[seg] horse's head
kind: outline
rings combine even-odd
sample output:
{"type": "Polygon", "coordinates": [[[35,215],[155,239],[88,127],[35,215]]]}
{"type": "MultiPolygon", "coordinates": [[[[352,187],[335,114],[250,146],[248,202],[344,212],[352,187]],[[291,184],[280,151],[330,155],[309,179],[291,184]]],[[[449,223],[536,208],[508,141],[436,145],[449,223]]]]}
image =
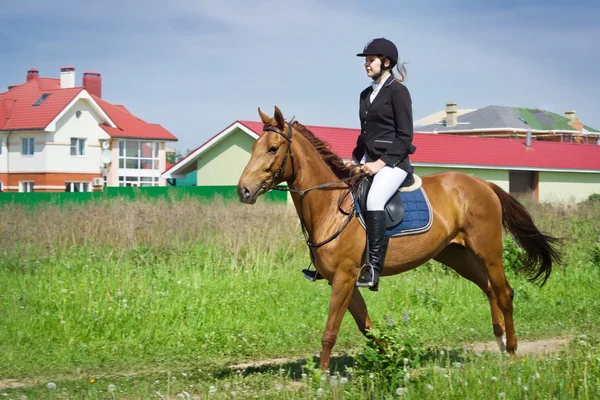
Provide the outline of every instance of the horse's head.
{"type": "Polygon", "coordinates": [[[267,192],[274,186],[292,177],[295,172],[291,151],[292,127],[286,123],[280,109],[275,106],[275,115],[271,118],[258,109],[259,114],[264,125],[263,132],[259,138],[253,143],[251,157],[239,180],[237,188],[238,196],[241,202],[252,204],[256,202],[257,197],[267,192]]]}

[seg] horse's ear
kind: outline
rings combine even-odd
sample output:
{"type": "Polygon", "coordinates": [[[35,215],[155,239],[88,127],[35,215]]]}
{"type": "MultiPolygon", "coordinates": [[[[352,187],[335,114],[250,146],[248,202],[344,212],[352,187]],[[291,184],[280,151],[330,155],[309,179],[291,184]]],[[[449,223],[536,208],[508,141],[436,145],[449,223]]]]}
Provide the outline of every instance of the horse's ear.
{"type": "Polygon", "coordinates": [[[260,107],[259,106],[258,111],[262,121],[265,126],[269,124],[271,120],[271,118],[261,111],[260,107]]]}
{"type": "Polygon", "coordinates": [[[285,121],[282,113],[278,107],[276,106],[274,106],[275,112],[274,117],[276,121],[279,128],[283,130],[284,128],[285,130],[285,121]]]}

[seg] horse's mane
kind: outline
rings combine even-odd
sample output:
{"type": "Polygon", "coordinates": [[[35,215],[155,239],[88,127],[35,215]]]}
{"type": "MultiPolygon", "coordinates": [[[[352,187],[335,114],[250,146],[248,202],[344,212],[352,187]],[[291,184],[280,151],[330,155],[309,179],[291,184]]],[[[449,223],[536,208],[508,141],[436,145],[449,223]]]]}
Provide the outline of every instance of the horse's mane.
{"type": "Polygon", "coordinates": [[[319,154],[324,162],[329,166],[336,176],[340,179],[344,179],[350,177],[352,173],[352,169],[345,166],[344,161],[336,154],[330,150],[328,143],[318,138],[307,128],[297,121],[294,121],[290,124],[312,145],[319,154]]]}

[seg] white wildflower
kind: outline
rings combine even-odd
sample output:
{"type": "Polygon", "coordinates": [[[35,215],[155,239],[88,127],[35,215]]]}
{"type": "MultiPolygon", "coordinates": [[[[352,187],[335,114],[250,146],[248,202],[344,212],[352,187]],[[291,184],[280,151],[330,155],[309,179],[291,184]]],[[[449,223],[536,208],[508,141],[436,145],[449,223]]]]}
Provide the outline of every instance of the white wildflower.
{"type": "Polygon", "coordinates": [[[408,364],[409,360],[408,358],[404,358],[403,361],[405,365],[408,364]]]}
{"type": "Polygon", "coordinates": [[[397,395],[402,396],[409,391],[407,390],[409,389],[400,387],[398,389],[397,387],[396,393],[397,395]]]}
{"type": "Polygon", "coordinates": [[[495,382],[499,379],[497,377],[493,376],[492,375],[491,379],[494,383],[495,382]]]}
{"type": "Polygon", "coordinates": [[[209,393],[212,394],[216,392],[217,390],[215,386],[210,386],[209,389],[209,393]]]}
{"type": "Polygon", "coordinates": [[[469,330],[472,334],[473,332],[474,334],[475,330],[474,328],[470,328],[469,330]]]}
{"type": "Polygon", "coordinates": [[[454,365],[456,368],[460,368],[462,367],[462,363],[458,362],[455,362],[454,365]]]}
{"type": "Polygon", "coordinates": [[[524,391],[528,391],[528,387],[526,386],[524,386],[523,389],[524,391]]]}
{"type": "Polygon", "coordinates": [[[348,379],[346,377],[342,377],[340,380],[340,383],[344,385],[348,383],[348,379]]]}
{"type": "Polygon", "coordinates": [[[107,388],[107,391],[110,392],[115,392],[117,388],[116,385],[112,384],[109,384],[107,388]]]}
{"type": "Polygon", "coordinates": [[[444,374],[443,377],[447,379],[449,378],[449,375],[448,374],[444,374]]]}
{"type": "Polygon", "coordinates": [[[505,394],[504,392],[500,392],[498,395],[498,397],[502,399],[505,398],[505,394]]]}
{"type": "Polygon", "coordinates": [[[535,374],[535,378],[538,379],[540,379],[540,375],[539,372],[536,372],[535,374]]]}
{"type": "Polygon", "coordinates": [[[520,386],[521,386],[522,382],[522,378],[520,377],[518,377],[517,381],[517,385],[520,386]]]}
{"type": "Polygon", "coordinates": [[[427,389],[432,391],[433,389],[434,391],[434,387],[430,384],[429,384],[425,387],[427,387],[427,389]]]}
{"type": "Polygon", "coordinates": [[[444,356],[445,355],[445,351],[443,350],[441,350],[439,354],[441,355],[439,356],[444,356]]]}
{"type": "Polygon", "coordinates": [[[276,384],[275,387],[276,391],[281,391],[282,387],[280,384],[276,384]]]}
{"type": "Polygon", "coordinates": [[[582,345],[586,345],[587,344],[586,341],[582,340],[580,340],[579,344],[582,345]]]}
{"type": "Polygon", "coordinates": [[[320,388],[318,390],[317,388],[316,395],[319,397],[323,396],[324,392],[324,389],[320,388]]]}
{"type": "Polygon", "coordinates": [[[53,382],[49,382],[47,385],[47,388],[51,390],[52,390],[56,389],[57,385],[53,382]]]}
{"type": "Polygon", "coordinates": [[[374,379],[374,374],[372,373],[370,373],[369,376],[370,379],[374,379]]]}

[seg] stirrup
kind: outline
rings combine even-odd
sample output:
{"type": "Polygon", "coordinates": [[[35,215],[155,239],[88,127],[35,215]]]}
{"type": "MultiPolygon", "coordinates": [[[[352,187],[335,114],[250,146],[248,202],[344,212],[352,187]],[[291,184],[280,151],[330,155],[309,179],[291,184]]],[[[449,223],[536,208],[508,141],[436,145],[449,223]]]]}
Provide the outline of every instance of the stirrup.
{"type": "Polygon", "coordinates": [[[310,281],[315,282],[313,281],[324,279],[324,278],[317,270],[303,269],[302,271],[305,278],[309,280],[310,281]]]}
{"type": "Polygon", "coordinates": [[[378,281],[376,284],[374,281],[375,276],[375,272],[373,267],[370,263],[366,263],[360,268],[356,284],[355,286],[358,287],[366,287],[373,288],[377,286],[378,286],[378,281]],[[366,267],[370,268],[371,274],[371,281],[369,282],[363,283],[359,282],[360,277],[363,276],[362,270],[366,267]]]}

